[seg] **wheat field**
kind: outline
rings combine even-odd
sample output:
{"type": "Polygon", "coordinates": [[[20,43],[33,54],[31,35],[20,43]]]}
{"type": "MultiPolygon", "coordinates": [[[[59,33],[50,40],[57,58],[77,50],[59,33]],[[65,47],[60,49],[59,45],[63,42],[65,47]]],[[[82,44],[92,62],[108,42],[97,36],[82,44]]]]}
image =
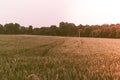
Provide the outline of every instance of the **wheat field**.
{"type": "Polygon", "coordinates": [[[33,35],[0,35],[0,80],[120,80],[120,39],[116,39],[88,38],[66,37],[39,36],[33,35]]]}

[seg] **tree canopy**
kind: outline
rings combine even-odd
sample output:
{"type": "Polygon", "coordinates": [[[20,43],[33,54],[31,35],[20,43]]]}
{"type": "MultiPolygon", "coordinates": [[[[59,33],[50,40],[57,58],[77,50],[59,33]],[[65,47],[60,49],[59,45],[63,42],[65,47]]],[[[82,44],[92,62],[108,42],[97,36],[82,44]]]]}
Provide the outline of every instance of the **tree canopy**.
{"type": "Polygon", "coordinates": [[[64,22],[60,22],[59,26],[53,25],[52,25],[49,27],[41,27],[35,28],[31,25],[27,27],[21,26],[20,24],[16,23],[8,23],[4,25],[0,24],[0,34],[24,34],[39,35],[43,35],[58,36],[77,36],[75,37],[79,36],[79,32],[80,32],[80,36],[83,37],[93,37],[108,38],[120,38],[120,24],[111,24],[95,25],[83,25],[81,24],[77,26],[73,23],[64,22]]]}

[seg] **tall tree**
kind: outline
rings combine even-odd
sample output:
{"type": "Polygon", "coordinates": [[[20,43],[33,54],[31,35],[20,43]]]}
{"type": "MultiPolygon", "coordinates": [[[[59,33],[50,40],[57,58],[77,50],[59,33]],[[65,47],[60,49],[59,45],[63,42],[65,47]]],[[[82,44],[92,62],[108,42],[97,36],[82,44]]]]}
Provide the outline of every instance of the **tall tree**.
{"type": "Polygon", "coordinates": [[[31,24],[28,28],[28,34],[33,34],[33,26],[31,24]]]}
{"type": "Polygon", "coordinates": [[[78,31],[76,26],[74,25],[76,24],[71,23],[69,23],[65,22],[67,23],[61,22],[59,25],[60,32],[62,36],[76,36],[77,35],[77,31],[78,31]]]}
{"type": "Polygon", "coordinates": [[[4,27],[5,33],[8,34],[18,34],[19,32],[20,25],[16,23],[15,24],[11,23],[7,24],[5,24],[4,27]]]}
{"type": "Polygon", "coordinates": [[[3,34],[4,32],[4,28],[2,24],[0,24],[0,34],[3,34]]]}
{"type": "Polygon", "coordinates": [[[51,25],[50,30],[50,34],[54,36],[56,36],[60,35],[59,28],[55,25],[51,25]]]}

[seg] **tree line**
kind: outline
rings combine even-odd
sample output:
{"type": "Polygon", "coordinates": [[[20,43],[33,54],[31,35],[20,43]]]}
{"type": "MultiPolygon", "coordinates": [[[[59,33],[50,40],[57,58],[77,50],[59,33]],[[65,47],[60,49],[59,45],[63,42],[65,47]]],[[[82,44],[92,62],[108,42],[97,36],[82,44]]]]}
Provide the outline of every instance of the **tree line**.
{"type": "Polygon", "coordinates": [[[8,23],[4,25],[0,24],[0,34],[24,34],[37,35],[41,35],[56,36],[70,36],[75,37],[79,36],[79,34],[78,34],[79,32],[81,37],[92,37],[107,38],[120,38],[120,24],[111,24],[95,25],[83,25],[81,24],[77,26],[73,23],[64,22],[60,22],[59,26],[53,25],[52,25],[49,27],[43,27],[35,28],[31,25],[27,27],[21,26],[20,24],[16,23],[8,23]]]}

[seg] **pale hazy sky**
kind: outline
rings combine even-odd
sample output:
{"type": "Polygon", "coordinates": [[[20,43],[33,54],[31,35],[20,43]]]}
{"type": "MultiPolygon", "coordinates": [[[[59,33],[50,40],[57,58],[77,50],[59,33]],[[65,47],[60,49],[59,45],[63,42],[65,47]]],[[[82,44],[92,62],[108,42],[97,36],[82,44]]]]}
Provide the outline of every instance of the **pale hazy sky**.
{"type": "Polygon", "coordinates": [[[15,23],[16,22],[24,26],[33,25],[34,27],[49,26],[54,24],[57,25],[62,21],[72,22],[76,24],[76,25],[83,24],[100,24],[109,23],[107,24],[114,23],[120,23],[120,9],[119,11],[120,5],[120,0],[0,0],[0,24],[10,23],[11,22],[15,23]]]}

